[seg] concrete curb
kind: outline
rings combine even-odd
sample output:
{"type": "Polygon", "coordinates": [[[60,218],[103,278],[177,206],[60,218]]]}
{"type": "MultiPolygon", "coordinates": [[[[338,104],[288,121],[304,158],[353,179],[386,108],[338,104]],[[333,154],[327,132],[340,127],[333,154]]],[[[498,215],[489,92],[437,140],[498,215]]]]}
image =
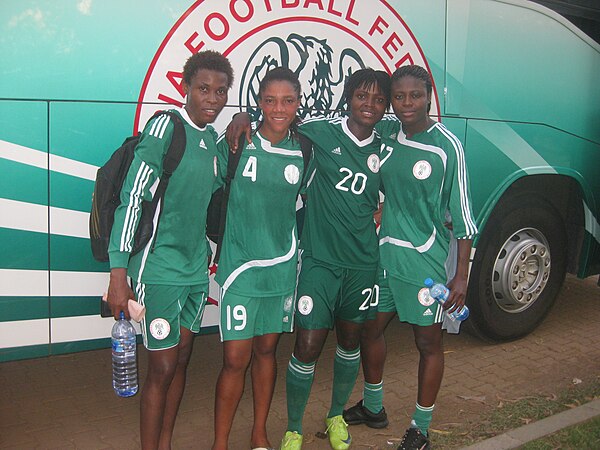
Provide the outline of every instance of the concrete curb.
{"type": "Polygon", "coordinates": [[[568,410],[516,429],[464,448],[463,450],[505,450],[514,449],[519,447],[526,443],[556,432],[567,427],[581,423],[600,415],[600,398],[573,409],[568,410]]]}

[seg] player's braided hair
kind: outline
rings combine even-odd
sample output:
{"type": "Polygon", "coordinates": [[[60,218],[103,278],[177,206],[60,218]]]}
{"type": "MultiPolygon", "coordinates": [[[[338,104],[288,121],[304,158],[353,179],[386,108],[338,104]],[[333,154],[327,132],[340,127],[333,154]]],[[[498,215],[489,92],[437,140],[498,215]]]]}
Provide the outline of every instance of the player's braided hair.
{"type": "MultiPolygon", "coordinates": [[[[425,83],[426,91],[429,98],[432,92],[432,84],[433,86],[432,78],[428,71],[424,68],[418,65],[405,65],[407,66],[402,66],[396,69],[391,78],[391,82],[393,83],[405,77],[410,76],[416,79],[423,81],[425,83]]],[[[429,112],[431,106],[430,102],[426,111],[429,112]]]]}
{"type": "Polygon", "coordinates": [[[375,70],[371,68],[365,68],[352,73],[345,82],[344,87],[344,101],[348,108],[355,91],[359,88],[363,87],[369,89],[374,85],[379,87],[386,99],[386,108],[389,106],[391,94],[390,95],[391,85],[390,77],[387,72],[380,70],[375,70]]]}
{"type": "Polygon", "coordinates": [[[211,50],[206,50],[197,53],[188,58],[183,69],[183,79],[189,86],[191,83],[193,78],[199,70],[204,69],[210,70],[223,73],[228,77],[228,90],[232,86],[234,78],[233,69],[228,59],[219,52],[211,50]]]}
{"type": "MultiPolygon", "coordinates": [[[[260,82],[259,87],[258,98],[261,99],[263,93],[271,82],[276,81],[285,81],[291,84],[298,99],[301,99],[301,86],[297,75],[293,71],[286,67],[276,67],[267,72],[260,82]]],[[[293,138],[297,137],[298,126],[300,122],[300,119],[297,114],[290,126],[290,131],[293,138]]],[[[262,126],[262,120],[258,125],[257,130],[262,126]]]]}

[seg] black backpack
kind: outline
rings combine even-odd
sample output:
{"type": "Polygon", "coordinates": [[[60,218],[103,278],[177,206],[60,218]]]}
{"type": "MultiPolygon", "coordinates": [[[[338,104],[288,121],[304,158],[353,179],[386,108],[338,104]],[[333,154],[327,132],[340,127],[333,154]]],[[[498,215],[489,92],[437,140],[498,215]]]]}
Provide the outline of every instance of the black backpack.
{"type": "MultiPolygon", "coordinates": [[[[140,133],[127,138],[102,167],[98,169],[94,187],[89,225],[90,240],[92,253],[95,259],[102,262],[108,261],[108,247],[114,220],[114,212],[120,204],[120,195],[123,184],[134,156],[134,151],[140,139],[140,133]]],[[[152,237],[153,229],[153,219],[158,203],[164,196],[170,177],[181,161],[186,145],[186,136],[184,126],[178,115],[170,111],[157,111],[150,120],[163,114],[169,115],[175,126],[172,140],[163,160],[163,169],[158,187],[151,201],[143,201],[141,215],[135,235],[132,255],[143,249],[152,237]]],[[[160,213],[157,224],[160,220],[160,213]]]]}
{"type": "MultiPolygon", "coordinates": [[[[243,150],[245,146],[245,133],[240,138],[237,153],[229,153],[227,169],[224,185],[213,193],[208,207],[207,216],[207,227],[206,232],[207,236],[212,242],[216,244],[216,251],[213,259],[214,263],[218,263],[220,256],[221,244],[225,229],[227,206],[230,190],[231,181],[233,180],[243,150]]],[[[312,153],[312,142],[307,138],[299,134],[298,137],[300,143],[304,164],[304,172],[305,172],[312,153]]],[[[300,210],[297,215],[299,225],[298,234],[300,236],[303,220],[303,210],[300,210]]]]}

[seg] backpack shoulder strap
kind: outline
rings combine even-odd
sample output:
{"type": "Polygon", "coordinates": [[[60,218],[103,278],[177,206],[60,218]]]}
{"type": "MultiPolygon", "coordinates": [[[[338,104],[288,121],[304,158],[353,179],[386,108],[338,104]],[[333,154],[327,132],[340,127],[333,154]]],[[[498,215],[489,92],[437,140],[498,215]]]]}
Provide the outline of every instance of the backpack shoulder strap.
{"type": "Polygon", "coordinates": [[[234,177],[243,151],[245,147],[246,142],[245,141],[245,134],[240,136],[238,143],[238,152],[234,153],[230,151],[228,157],[227,172],[225,180],[225,184],[229,184],[234,177]]]}
{"type": "Polygon", "coordinates": [[[302,153],[304,164],[304,173],[310,161],[311,155],[312,155],[313,145],[312,141],[303,135],[298,132],[298,137],[302,153]]]}
{"type": "Polygon", "coordinates": [[[178,166],[184,154],[186,146],[186,135],[183,123],[178,115],[171,111],[166,110],[155,114],[155,116],[165,114],[170,117],[174,125],[174,130],[170,144],[166,154],[165,155],[163,161],[163,177],[169,178],[178,166]]]}

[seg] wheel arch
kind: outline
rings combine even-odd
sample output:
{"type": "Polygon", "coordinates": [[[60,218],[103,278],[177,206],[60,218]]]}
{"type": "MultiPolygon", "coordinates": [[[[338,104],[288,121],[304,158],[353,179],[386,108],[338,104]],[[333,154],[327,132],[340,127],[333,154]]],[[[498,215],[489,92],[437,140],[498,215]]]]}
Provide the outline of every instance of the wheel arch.
{"type": "MultiPolygon", "coordinates": [[[[498,341],[512,340],[529,333],[541,322],[552,306],[564,279],[565,273],[575,271],[578,265],[585,231],[585,219],[583,190],[575,178],[564,174],[539,173],[518,178],[499,196],[480,227],[478,246],[474,254],[469,283],[467,302],[472,312],[472,318],[465,324],[470,331],[485,340],[498,341]],[[539,240],[542,249],[547,243],[544,236],[554,242],[557,259],[552,258],[552,266],[557,270],[552,271],[549,279],[541,284],[542,290],[535,294],[531,305],[519,310],[521,300],[516,301],[507,295],[502,281],[509,272],[497,271],[496,267],[515,269],[512,250],[521,252],[519,245],[530,245],[530,239],[539,240]],[[516,239],[504,240],[512,231],[522,230],[516,239]],[[538,230],[542,230],[540,235],[535,234],[538,230]],[[514,311],[509,310],[514,306],[514,311]]],[[[526,280],[515,285],[515,294],[522,289],[529,289],[526,280]]],[[[529,286],[534,286],[543,274],[542,270],[533,270],[535,282],[529,286]]]]}
{"type": "Polygon", "coordinates": [[[573,274],[582,275],[578,272],[583,265],[581,251],[585,234],[585,222],[584,201],[590,206],[594,206],[594,199],[590,195],[578,173],[570,173],[564,170],[563,173],[538,173],[530,175],[523,174],[519,177],[508,180],[506,184],[497,190],[484,205],[478,218],[479,235],[475,243],[475,248],[480,238],[486,231],[486,226],[491,215],[501,210],[503,205],[513,201],[518,201],[523,196],[537,198],[551,206],[562,218],[568,241],[568,248],[567,271],[573,274]]]}

